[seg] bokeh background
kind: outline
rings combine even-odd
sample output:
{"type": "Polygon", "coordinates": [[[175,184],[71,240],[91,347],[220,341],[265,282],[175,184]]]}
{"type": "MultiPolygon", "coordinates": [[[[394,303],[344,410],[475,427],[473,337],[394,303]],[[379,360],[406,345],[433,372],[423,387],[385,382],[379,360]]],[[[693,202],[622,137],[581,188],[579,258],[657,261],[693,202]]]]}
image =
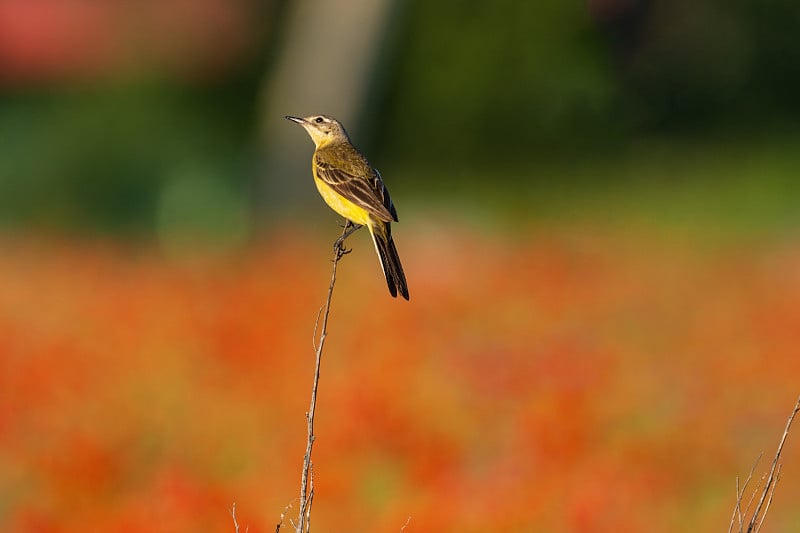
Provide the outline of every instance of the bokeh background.
{"type": "MultiPolygon", "coordinates": [[[[282,115],[326,113],[339,117],[385,178],[401,215],[394,234],[409,279],[411,302],[390,299],[366,234],[356,234],[340,267],[322,372],[317,420],[313,525],[321,531],[419,531],[721,531],[728,527],[739,477],[765,452],[754,477],[766,470],[800,386],[800,4],[792,0],[425,1],[421,0],[0,0],[0,530],[14,532],[137,531],[234,531],[228,508],[236,501],[238,521],[252,532],[273,531],[282,512],[295,517],[313,363],[312,330],[329,281],[331,248],[341,222],[319,201],[310,178],[311,141],[282,115]]],[[[780,483],[764,531],[796,531],[800,518],[800,442],[790,434],[780,483]]]]}

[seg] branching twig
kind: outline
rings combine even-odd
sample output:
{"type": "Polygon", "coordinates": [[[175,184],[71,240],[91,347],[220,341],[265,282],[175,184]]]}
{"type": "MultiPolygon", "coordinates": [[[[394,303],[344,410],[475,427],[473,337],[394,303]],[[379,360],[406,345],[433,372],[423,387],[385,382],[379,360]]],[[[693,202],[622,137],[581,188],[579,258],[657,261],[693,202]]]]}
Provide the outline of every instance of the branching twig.
{"type": "Polygon", "coordinates": [[[779,462],[782,451],[795,415],[800,411],[800,400],[799,398],[793,410],[788,419],[786,426],[775,455],[764,487],[762,491],[761,496],[748,526],[747,533],[757,532],[761,527],[774,494],[775,488],[779,479],[780,467],[779,462]],[[763,507],[766,502],[766,507],[763,507]]]}
{"type": "MultiPolygon", "coordinates": [[[[800,410],[800,400],[799,398],[792,412],[789,417],[769,472],[762,477],[750,498],[744,512],[745,518],[762,483],[766,479],[755,509],[747,524],[746,533],[758,533],[762,526],[773,499],[776,487],[780,477],[781,468],[780,459],[789,431],[795,417],[800,410]]],[[[738,533],[744,533],[743,526],[743,519],[741,506],[744,493],[752,477],[754,471],[763,454],[761,453],[753,466],[744,484],[740,491],[738,476],[736,481],[737,485],[737,498],[729,529],[729,533],[733,528],[734,521],[738,518],[738,533]]]]}
{"type": "Polygon", "coordinates": [[[311,509],[313,502],[315,489],[314,488],[314,477],[313,462],[311,462],[309,466],[310,472],[309,490],[306,514],[306,533],[310,533],[311,509]]]}
{"type": "Polygon", "coordinates": [[[766,502],[760,523],[757,526],[755,530],[756,533],[761,530],[765,518],[772,503],[775,490],[777,484],[780,480],[780,473],[783,466],[779,464],[775,473],[775,478],[770,491],[769,496],[766,502]]]}
{"type": "Polygon", "coordinates": [[[336,278],[337,263],[348,252],[343,245],[343,238],[347,236],[348,225],[346,224],[341,237],[336,242],[334,246],[334,254],[331,278],[327,295],[327,299],[322,311],[322,321],[319,325],[319,313],[315,325],[315,338],[317,326],[321,325],[318,341],[314,343],[315,349],[315,368],[309,409],[306,414],[307,422],[307,440],[302,472],[299,511],[297,522],[294,526],[296,533],[308,533],[310,529],[310,513],[313,500],[313,484],[312,461],[311,456],[315,439],[314,424],[320,368],[323,349],[327,333],[327,325],[336,278]]]}
{"type": "MultiPolygon", "coordinates": [[[[286,515],[291,508],[293,507],[293,503],[299,499],[296,498],[286,506],[280,516],[279,522],[276,526],[275,533],[279,533],[286,519],[286,515]]],[[[294,527],[294,523],[290,520],[290,521],[294,527]]]]}
{"type": "MultiPolygon", "coordinates": [[[[733,529],[734,521],[738,519],[739,528],[737,532],[742,533],[743,529],[742,507],[741,505],[745,490],[746,490],[751,480],[756,468],[763,456],[763,452],[761,452],[753,464],[744,483],[740,489],[739,482],[739,476],[736,477],[736,504],[729,528],[728,533],[730,533],[733,529]]],[[[744,511],[745,515],[747,513],[752,503],[755,492],[754,492],[749,501],[744,511]]]]}

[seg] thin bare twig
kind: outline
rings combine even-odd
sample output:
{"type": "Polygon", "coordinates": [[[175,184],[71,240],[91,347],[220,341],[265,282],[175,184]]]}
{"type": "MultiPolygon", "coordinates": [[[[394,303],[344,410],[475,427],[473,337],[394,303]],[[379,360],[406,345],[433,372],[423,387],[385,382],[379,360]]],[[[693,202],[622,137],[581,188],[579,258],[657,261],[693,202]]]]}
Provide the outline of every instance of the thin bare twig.
{"type": "Polygon", "coordinates": [[[313,462],[311,462],[309,466],[310,470],[309,493],[308,498],[308,502],[306,514],[306,533],[310,532],[311,513],[311,509],[313,502],[315,490],[314,487],[314,475],[313,462]]]}
{"type": "Polygon", "coordinates": [[[800,397],[788,419],[788,420],[770,469],[766,482],[755,510],[748,526],[747,533],[753,533],[758,531],[763,523],[777,484],[780,470],[779,460],[787,437],[795,416],[800,410],[800,397]],[[762,506],[767,502],[766,509],[762,506]]]}
{"type": "MultiPolygon", "coordinates": [[[[334,253],[332,271],[326,302],[322,311],[322,321],[318,340],[315,344],[315,368],[309,409],[306,414],[307,422],[307,440],[301,478],[300,505],[297,524],[294,524],[296,533],[308,533],[310,529],[310,513],[313,500],[313,487],[309,479],[312,462],[311,457],[315,438],[314,425],[321,361],[324,345],[327,335],[327,325],[336,278],[337,265],[340,259],[348,252],[343,245],[343,239],[346,235],[349,224],[345,224],[342,234],[334,246],[334,253]]],[[[319,314],[315,326],[315,333],[319,322],[319,314]]]]}
{"type": "Polygon", "coordinates": [[[779,481],[782,467],[780,460],[784,446],[794,419],[800,409],[800,399],[799,397],[788,419],[769,471],[763,475],[757,484],[744,510],[741,507],[744,494],[756,467],[763,456],[763,451],[758,457],[752,467],[743,486],[739,489],[739,477],[736,478],[736,485],[737,497],[728,532],[730,533],[737,518],[739,526],[738,533],[745,533],[743,529],[745,519],[760,489],[760,497],[754,511],[747,524],[747,533],[758,533],[763,525],[765,518],[773,500],[774,494],[779,481]],[[764,482],[763,489],[760,488],[764,482]]]}
{"type": "MultiPolygon", "coordinates": [[[[744,515],[748,514],[752,506],[756,496],[764,481],[766,477],[766,473],[765,472],[757,482],[755,487],[752,493],[744,510],[744,515]]],[[[740,532],[743,533],[743,531],[740,532]]]]}
{"type": "Polygon", "coordinates": [[[324,308],[322,305],[318,311],[315,321],[312,337],[312,346],[315,353],[317,349],[317,335],[320,317],[324,308]]]}
{"type": "Polygon", "coordinates": [[[239,533],[239,525],[237,521],[235,511],[236,513],[236,502],[234,501],[229,511],[231,515],[235,528],[235,533],[239,533]]]}
{"type": "Polygon", "coordinates": [[[763,525],[764,519],[766,516],[773,500],[774,493],[781,476],[780,476],[782,465],[779,464],[777,468],[775,476],[775,480],[773,484],[763,512],[762,519],[755,530],[756,533],[758,533],[763,525]]]}
{"type": "MultiPolygon", "coordinates": [[[[240,527],[236,517],[236,502],[234,501],[229,511],[231,515],[235,528],[235,533],[239,533],[240,531],[240,527]]],[[[245,533],[249,533],[249,527],[248,525],[245,529],[245,533]]]]}
{"type": "MultiPolygon", "coordinates": [[[[284,509],[280,516],[279,522],[276,526],[275,533],[280,533],[281,528],[282,528],[286,518],[288,511],[293,507],[293,503],[299,499],[296,498],[290,502],[284,509]]],[[[294,524],[290,519],[290,524],[291,522],[294,528],[294,524]]]]}
{"type": "Polygon", "coordinates": [[[736,504],[733,512],[731,518],[728,533],[731,533],[734,525],[734,521],[738,519],[739,530],[737,531],[742,532],[743,522],[741,510],[741,494],[740,489],[739,476],[736,476],[736,504]]]}
{"type": "MultiPolygon", "coordinates": [[[[744,493],[752,478],[754,472],[756,468],[763,456],[763,452],[761,452],[754,462],[743,485],[740,490],[739,483],[739,476],[736,477],[736,492],[737,496],[736,500],[736,504],[729,528],[728,533],[731,533],[734,524],[734,520],[738,518],[738,523],[739,527],[738,532],[743,533],[743,522],[741,505],[744,493]]],[[[752,494],[744,513],[746,514],[752,503],[755,493],[752,494]]]]}

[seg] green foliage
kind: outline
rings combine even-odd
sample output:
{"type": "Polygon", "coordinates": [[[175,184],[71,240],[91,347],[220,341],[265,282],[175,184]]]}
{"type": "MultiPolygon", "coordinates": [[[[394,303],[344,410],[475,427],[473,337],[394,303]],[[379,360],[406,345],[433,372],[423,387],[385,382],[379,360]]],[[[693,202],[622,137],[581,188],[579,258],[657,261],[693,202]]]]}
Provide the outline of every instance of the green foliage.
{"type": "Polygon", "coordinates": [[[607,65],[607,55],[582,5],[554,0],[530,3],[505,0],[497,2],[412,2],[401,45],[402,51],[388,103],[385,151],[388,158],[435,160],[491,159],[518,158],[535,143],[555,144],[582,129],[587,134],[608,121],[618,90],[607,65]]]}
{"type": "Polygon", "coordinates": [[[795,1],[652,0],[647,2],[604,2],[574,3],[551,0],[524,3],[505,0],[490,2],[411,2],[398,51],[398,64],[383,111],[388,125],[379,141],[384,159],[397,163],[431,165],[457,172],[476,166],[494,169],[524,168],[530,158],[580,158],[615,151],[639,136],[667,135],[680,139],[698,139],[771,128],[774,123],[796,123],[800,113],[800,40],[796,30],[800,17],[795,1]]]}
{"type": "Polygon", "coordinates": [[[94,227],[112,231],[140,231],[154,224],[161,188],[176,170],[189,165],[210,167],[225,175],[231,188],[240,189],[244,186],[241,172],[236,172],[247,132],[220,108],[208,104],[201,93],[158,84],[152,87],[130,86],[51,90],[8,96],[0,104],[0,142],[3,148],[0,160],[0,212],[6,224],[22,219],[44,227],[73,228],[94,227]]]}
{"type": "MultiPolygon", "coordinates": [[[[625,161],[647,139],[678,147],[664,167],[683,160],[686,147],[737,171],[733,155],[717,151],[721,139],[734,152],[748,153],[753,145],[775,144],[793,173],[798,165],[783,147],[796,136],[800,107],[800,12],[794,0],[677,0],[564,2],[557,0],[476,2],[413,0],[403,5],[391,46],[387,46],[366,109],[376,111],[365,120],[375,131],[359,145],[384,172],[392,190],[404,194],[391,175],[401,173],[418,182],[408,188],[424,198],[437,186],[446,189],[469,178],[503,191],[551,186],[568,209],[576,191],[604,191],[611,183],[616,188],[653,186],[656,196],[663,193],[657,167],[625,161]],[[594,169],[577,177],[572,168],[594,169]]],[[[216,242],[236,242],[247,234],[250,206],[246,195],[261,176],[253,170],[258,97],[265,56],[281,53],[276,46],[268,53],[242,57],[241,70],[202,80],[141,79],[92,81],[83,85],[0,88],[0,223],[135,233],[170,233],[192,240],[191,232],[206,232],[220,225],[230,229],[230,235],[209,237],[216,242]],[[200,197],[184,194],[195,189],[185,173],[196,175],[200,197]]],[[[690,172],[687,181],[724,182],[724,172],[690,172]]],[[[741,178],[763,188],[775,183],[754,172],[741,178]]],[[[473,185],[464,191],[483,201],[485,190],[473,185]]]]}

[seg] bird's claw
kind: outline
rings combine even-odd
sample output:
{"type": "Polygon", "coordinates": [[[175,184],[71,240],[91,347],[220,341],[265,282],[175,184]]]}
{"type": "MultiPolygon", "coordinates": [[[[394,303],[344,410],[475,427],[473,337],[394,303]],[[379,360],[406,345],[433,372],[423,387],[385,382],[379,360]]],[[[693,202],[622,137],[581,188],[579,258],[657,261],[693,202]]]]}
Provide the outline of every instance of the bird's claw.
{"type": "Polygon", "coordinates": [[[341,243],[336,243],[334,246],[334,250],[336,254],[336,258],[337,260],[342,258],[343,256],[352,252],[352,249],[344,247],[341,243]]]}
{"type": "Polygon", "coordinates": [[[333,247],[333,251],[338,251],[346,249],[344,245],[344,240],[342,239],[338,239],[334,242],[333,247]]]}
{"type": "Polygon", "coordinates": [[[338,259],[352,251],[344,246],[345,240],[353,233],[362,227],[362,225],[354,223],[346,219],[345,221],[343,234],[335,241],[333,245],[334,251],[338,259]]]}

